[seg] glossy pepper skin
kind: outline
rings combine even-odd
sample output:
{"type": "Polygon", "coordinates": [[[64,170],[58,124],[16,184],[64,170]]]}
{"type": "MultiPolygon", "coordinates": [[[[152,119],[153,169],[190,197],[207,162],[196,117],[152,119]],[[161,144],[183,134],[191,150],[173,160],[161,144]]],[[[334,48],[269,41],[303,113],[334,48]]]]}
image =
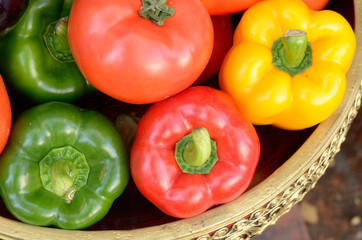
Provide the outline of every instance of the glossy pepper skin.
{"type": "MultiPolygon", "coordinates": [[[[330,10],[312,11],[300,0],[268,0],[257,3],[246,11],[235,30],[233,46],[225,58],[220,71],[219,78],[221,89],[233,97],[240,109],[253,124],[262,125],[267,125],[271,124],[287,130],[298,130],[313,126],[324,120],[334,112],[342,100],[345,92],[346,82],[345,74],[349,68],[355,52],[356,42],[354,33],[348,22],[339,14],[330,10]],[[311,50],[311,64],[307,69],[292,76],[288,73],[277,68],[273,62],[275,60],[272,51],[273,44],[289,30],[301,30],[306,33],[308,44],[311,50]]],[[[295,52],[289,51],[292,56],[296,56],[295,52]]],[[[286,55],[287,50],[283,50],[286,55]]]]}
{"type": "Polygon", "coordinates": [[[3,76],[5,82],[8,83],[22,95],[36,103],[41,103],[51,101],[73,102],[85,94],[95,89],[86,81],[76,65],[71,55],[67,41],[67,26],[64,18],[58,25],[56,29],[51,29],[62,17],[66,17],[69,13],[73,1],[65,0],[30,0],[27,8],[22,17],[13,30],[0,39],[0,71],[3,76]],[[53,47],[49,44],[45,42],[54,42],[53,47]]]}
{"type": "Polygon", "coordinates": [[[109,210],[113,202],[124,190],[129,178],[128,157],[122,140],[113,123],[107,118],[98,112],[81,109],[69,103],[49,102],[26,110],[15,122],[8,143],[0,159],[0,194],[7,208],[15,217],[24,222],[31,224],[44,226],[53,225],[60,228],[69,229],[81,229],[89,226],[104,217],[109,210]]]}
{"type": "Polygon", "coordinates": [[[250,122],[241,115],[230,96],[219,90],[204,86],[196,86],[188,89],[167,99],[153,105],[143,116],[138,125],[135,141],[132,148],[130,161],[131,173],[135,183],[141,193],[151,202],[166,214],[180,219],[197,215],[205,211],[213,205],[225,203],[233,200],[246,190],[250,183],[259,159],[260,151],[260,144],[258,136],[250,122]],[[202,141],[193,141],[193,145],[186,141],[186,150],[182,148],[184,141],[190,133],[195,134],[195,139],[201,137],[202,141]],[[211,143],[212,149],[207,161],[197,163],[203,155],[205,150],[211,143]],[[205,129],[208,133],[204,139],[205,129]],[[191,164],[185,164],[184,159],[191,164]],[[184,158],[179,159],[180,153],[184,158]]]}
{"type": "Polygon", "coordinates": [[[0,74],[0,154],[1,154],[8,140],[10,134],[12,123],[12,111],[9,98],[8,95],[7,90],[0,74]]]}

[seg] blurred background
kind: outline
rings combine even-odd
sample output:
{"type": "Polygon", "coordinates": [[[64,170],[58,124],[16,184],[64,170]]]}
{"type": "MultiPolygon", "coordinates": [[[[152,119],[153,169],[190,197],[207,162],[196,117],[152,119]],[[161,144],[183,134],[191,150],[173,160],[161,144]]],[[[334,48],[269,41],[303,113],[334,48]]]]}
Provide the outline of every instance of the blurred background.
{"type": "Polygon", "coordinates": [[[253,240],[362,240],[362,139],[362,109],[360,109],[350,128],[345,141],[342,145],[339,153],[335,156],[334,161],[330,164],[325,173],[317,183],[314,189],[310,190],[302,201],[291,209],[290,212],[284,215],[272,226],[267,229],[260,235],[253,238],[253,240]]]}

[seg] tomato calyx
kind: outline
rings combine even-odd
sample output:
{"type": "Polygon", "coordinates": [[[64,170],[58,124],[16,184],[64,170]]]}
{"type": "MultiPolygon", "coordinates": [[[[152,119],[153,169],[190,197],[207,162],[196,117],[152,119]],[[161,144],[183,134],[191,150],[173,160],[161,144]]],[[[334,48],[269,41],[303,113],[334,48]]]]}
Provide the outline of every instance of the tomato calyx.
{"type": "Polygon", "coordinates": [[[285,72],[292,76],[302,73],[312,65],[312,49],[310,44],[307,40],[307,36],[305,32],[301,30],[297,29],[293,29],[287,31],[284,36],[278,39],[272,44],[273,65],[280,70],[285,72]]]}
{"type": "Polygon", "coordinates": [[[143,17],[152,21],[156,24],[160,26],[164,25],[164,20],[172,16],[175,10],[170,6],[166,5],[167,0],[142,0],[142,6],[140,12],[139,10],[139,14],[143,17]]]}
{"type": "Polygon", "coordinates": [[[67,16],[49,24],[43,36],[44,41],[49,52],[53,58],[57,61],[62,63],[67,62],[74,62],[74,59],[70,50],[70,49],[67,37],[68,21],[67,16]]]}
{"type": "Polygon", "coordinates": [[[206,128],[196,128],[192,130],[191,134],[187,135],[180,140],[176,143],[175,156],[177,162],[183,173],[187,173],[208,174],[218,159],[216,146],[216,142],[211,139],[208,132],[206,128]]]}

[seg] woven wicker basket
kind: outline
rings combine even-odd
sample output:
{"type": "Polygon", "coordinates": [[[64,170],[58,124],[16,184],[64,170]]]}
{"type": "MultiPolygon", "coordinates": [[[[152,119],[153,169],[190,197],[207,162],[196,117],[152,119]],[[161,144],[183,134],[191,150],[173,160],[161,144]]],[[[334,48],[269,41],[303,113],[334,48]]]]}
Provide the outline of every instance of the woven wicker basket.
{"type": "MultiPolygon", "coordinates": [[[[351,0],[349,4],[344,1],[331,0],[329,4],[347,18],[354,27],[357,38],[357,46],[355,58],[347,75],[347,88],[344,100],[336,112],[326,120],[316,127],[303,131],[292,133],[275,129],[271,127],[256,128],[261,137],[261,142],[268,140],[272,137],[281,141],[280,145],[269,146],[269,150],[262,152],[261,160],[250,188],[245,193],[235,200],[229,203],[215,207],[198,216],[180,220],[171,218],[160,212],[139,195],[133,186],[128,187],[120,199],[115,202],[116,207],[112,208],[110,213],[101,221],[88,229],[77,231],[64,230],[47,227],[38,227],[22,223],[16,220],[9,214],[0,200],[0,239],[85,239],[89,240],[102,239],[233,239],[249,239],[259,234],[269,226],[273,224],[294,205],[303,199],[306,193],[313,188],[325,171],[335,155],[340,149],[352,122],[356,116],[361,103],[362,89],[362,0],[351,0]],[[277,154],[272,154],[277,146],[277,154]]],[[[121,108],[115,103],[111,103],[109,108],[114,113],[121,108]]],[[[103,106],[98,106],[99,110],[103,110],[103,106]]],[[[114,119],[114,115],[109,117],[114,119]]]]}

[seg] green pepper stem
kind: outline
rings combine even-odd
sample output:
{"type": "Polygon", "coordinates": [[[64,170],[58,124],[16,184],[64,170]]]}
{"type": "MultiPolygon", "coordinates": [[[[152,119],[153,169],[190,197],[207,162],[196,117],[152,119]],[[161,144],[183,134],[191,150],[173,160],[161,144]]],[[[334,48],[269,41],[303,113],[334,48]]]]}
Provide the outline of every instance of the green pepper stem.
{"type": "Polygon", "coordinates": [[[56,162],[53,165],[50,170],[52,185],[52,189],[54,194],[61,197],[65,199],[65,202],[70,203],[74,196],[76,189],[74,186],[72,176],[73,175],[70,164],[69,163],[65,161],[60,160],[56,162]]]}
{"type": "Polygon", "coordinates": [[[307,36],[305,32],[301,30],[295,29],[297,30],[289,30],[285,33],[283,37],[284,51],[284,62],[283,62],[286,67],[294,68],[299,66],[304,58],[307,46],[307,36]]]}
{"type": "Polygon", "coordinates": [[[47,190],[64,199],[66,203],[70,203],[75,195],[76,191],[80,189],[86,184],[89,172],[89,167],[87,163],[84,155],[72,147],[68,146],[65,147],[52,149],[39,163],[40,171],[40,177],[42,181],[43,187],[47,190]]]}
{"type": "Polygon", "coordinates": [[[194,128],[190,134],[184,137],[176,144],[175,155],[176,160],[179,166],[183,172],[188,173],[195,173],[202,174],[209,173],[216,162],[218,160],[216,150],[216,145],[215,141],[211,140],[207,130],[204,128],[194,128]]]}
{"type": "Polygon", "coordinates": [[[143,17],[147,19],[149,19],[156,24],[160,26],[164,25],[164,20],[169,17],[173,16],[175,9],[167,5],[166,4],[167,0],[142,0],[142,6],[140,12],[139,10],[139,14],[143,17]]]}
{"type": "Polygon", "coordinates": [[[305,32],[297,29],[289,30],[284,34],[284,36],[274,41],[271,49],[273,58],[272,61],[273,65],[280,70],[285,72],[289,74],[290,76],[294,76],[303,72],[307,69],[312,65],[312,51],[311,44],[307,40],[307,36],[305,32]]]}
{"type": "Polygon", "coordinates": [[[67,17],[63,17],[57,21],[50,23],[47,28],[43,36],[44,41],[47,48],[52,57],[57,61],[62,63],[67,62],[74,62],[74,59],[71,53],[67,37],[68,23],[67,17]]]}

